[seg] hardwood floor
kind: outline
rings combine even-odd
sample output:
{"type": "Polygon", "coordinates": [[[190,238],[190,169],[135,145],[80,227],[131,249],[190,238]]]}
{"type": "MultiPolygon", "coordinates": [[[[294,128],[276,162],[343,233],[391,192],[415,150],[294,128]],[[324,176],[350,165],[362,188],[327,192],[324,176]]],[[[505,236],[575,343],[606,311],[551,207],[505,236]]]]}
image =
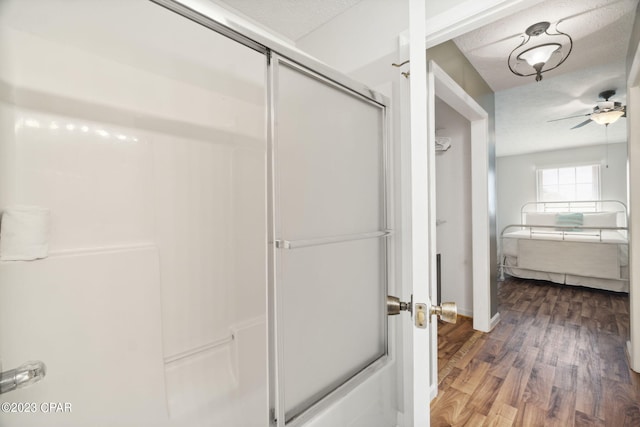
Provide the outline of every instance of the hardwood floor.
{"type": "Polygon", "coordinates": [[[502,320],[490,334],[475,333],[475,343],[464,348],[465,342],[474,335],[470,320],[465,320],[459,325],[439,325],[439,394],[431,403],[431,426],[563,426],[604,426],[609,427],[640,426],[640,375],[629,369],[625,350],[629,324],[628,295],[553,284],[546,282],[509,278],[499,284],[499,310],[502,320]]]}

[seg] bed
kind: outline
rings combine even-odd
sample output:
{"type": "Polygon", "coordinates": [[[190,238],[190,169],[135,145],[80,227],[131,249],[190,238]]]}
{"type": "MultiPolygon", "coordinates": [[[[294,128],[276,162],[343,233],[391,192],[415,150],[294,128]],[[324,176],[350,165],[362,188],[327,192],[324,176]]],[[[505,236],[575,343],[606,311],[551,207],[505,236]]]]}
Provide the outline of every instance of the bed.
{"type": "Polygon", "coordinates": [[[501,279],[505,278],[505,274],[522,278],[545,280],[561,284],[581,286],[619,292],[629,292],[629,282],[627,216],[626,206],[622,202],[613,200],[564,202],[533,202],[525,204],[521,210],[521,223],[508,225],[501,231],[500,260],[501,279]]]}

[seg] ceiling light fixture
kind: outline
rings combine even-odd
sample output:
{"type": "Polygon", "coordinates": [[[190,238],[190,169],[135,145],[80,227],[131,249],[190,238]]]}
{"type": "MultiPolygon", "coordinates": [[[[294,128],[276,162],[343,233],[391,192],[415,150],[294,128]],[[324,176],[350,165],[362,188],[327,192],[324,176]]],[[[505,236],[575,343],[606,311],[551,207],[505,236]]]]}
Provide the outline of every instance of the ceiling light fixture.
{"type": "Polygon", "coordinates": [[[555,33],[549,33],[548,29],[552,25],[548,22],[539,22],[527,28],[521,44],[514,49],[510,54],[508,60],[508,66],[511,72],[516,75],[525,77],[536,75],[536,81],[542,80],[542,73],[555,69],[563,63],[568,57],[571,52],[573,44],[571,37],[567,34],[557,30],[557,23],[555,33]],[[528,69],[522,67],[526,65],[528,69]]]}
{"type": "Polygon", "coordinates": [[[592,113],[589,118],[599,124],[607,126],[613,123],[617,120],[624,115],[624,111],[618,110],[613,110],[609,111],[602,112],[596,113],[592,113]]]}

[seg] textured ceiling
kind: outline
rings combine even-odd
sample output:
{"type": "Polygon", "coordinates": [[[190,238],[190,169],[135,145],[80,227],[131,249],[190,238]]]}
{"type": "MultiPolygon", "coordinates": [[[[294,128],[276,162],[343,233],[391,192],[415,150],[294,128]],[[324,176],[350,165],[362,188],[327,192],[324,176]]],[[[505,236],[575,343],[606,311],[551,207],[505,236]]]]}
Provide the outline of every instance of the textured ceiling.
{"type": "Polygon", "coordinates": [[[607,89],[615,89],[618,93],[611,99],[625,104],[626,92],[625,63],[628,45],[638,0],[548,0],[517,14],[466,34],[454,40],[456,44],[496,93],[496,155],[502,156],[573,147],[626,141],[626,118],[622,119],[606,128],[593,122],[579,129],[569,129],[587,118],[581,117],[549,123],[552,119],[590,113],[597,102],[599,93],[607,89]],[[574,40],[573,50],[567,60],[556,69],[544,74],[542,82],[535,82],[534,77],[520,77],[511,73],[507,66],[508,55],[520,42],[524,30],[530,25],[539,21],[559,22],[558,29],[569,34],[574,40]]]}
{"type": "Polygon", "coordinates": [[[625,104],[626,97],[624,72],[625,62],[620,60],[588,69],[588,71],[579,70],[529,84],[496,92],[496,155],[502,156],[598,144],[622,142],[626,141],[626,119],[622,118],[607,127],[591,122],[587,125],[577,129],[570,129],[588,118],[578,117],[552,122],[547,121],[560,118],[590,113],[597,102],[599,93],[607,89],[617,89],[617,94],[610,99],[625,104]]]}
{"type": "Polygon", "coordinates": [[[295,41],[324,24],[362,0],[217,0],[217,2],[225,4],[258,22],[290,39],[295,41]]]}
{"type": "Polygon", "coordinates": [[[507,67],[507,59],[511,51],[521,43],[525,28],[537,22],[547,21],[552,24],[550,30],[558,23],[558,30],[570,34],[574,43],[573,49],[567,60],[558,68],[543,74],[544,80],[565,73],[617,61],[625,58],[638,0],[548,0],[529,9],[458,37],[454,40],[456,44],[492,88],[497,91],[520,85],[527,81],[533,81],[533,77],[527,78],[517,76],[511,73],[507,67]]]}

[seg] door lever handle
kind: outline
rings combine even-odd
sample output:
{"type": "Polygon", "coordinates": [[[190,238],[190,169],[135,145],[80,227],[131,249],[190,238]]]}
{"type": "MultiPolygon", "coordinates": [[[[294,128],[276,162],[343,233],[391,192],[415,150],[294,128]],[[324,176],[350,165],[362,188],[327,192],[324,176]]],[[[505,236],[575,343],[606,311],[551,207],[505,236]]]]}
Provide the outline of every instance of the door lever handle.
{"type": "Polygon", "coordinates": [[[0,373],[0,394],[26,387],[43,379],[46,374],[46,365],[40,361],[29,361],[14,369],[0,373]]]}

